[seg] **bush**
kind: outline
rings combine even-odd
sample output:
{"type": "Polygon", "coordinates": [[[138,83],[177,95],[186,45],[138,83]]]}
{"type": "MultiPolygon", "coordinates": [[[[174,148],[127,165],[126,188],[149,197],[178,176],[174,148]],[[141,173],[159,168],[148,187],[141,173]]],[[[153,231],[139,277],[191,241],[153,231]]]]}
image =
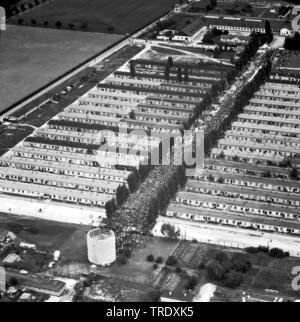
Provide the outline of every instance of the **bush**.
{"type": "Polygon", "coordinates": [[[250,262],[245,260],[237,260],[232,263],[232,269],[237,272],[244,273],[248,272],[251,268],[252,266],[250,262]]]}
{"type": "Polygon", "coordinates": [[[154,260],[154,256],[151,254],[149,254],[146,259],[147,259],[148,262],[153,262],[154,260]]]}
{"type": "Polygon", "coordinates": [[[153,266],[153,270],[156,270],[158,267],[159,266],[155,263],[153,266]]]}
{"type": "Polygon", "coordinates": [[[265,246],[258,246],[258,248],[257,248],[259,252],[268,253],[269,253],[269,248],[265,246]]]}
{"type": "Polygon", "coordinates": [[[187,283],[186,288],[188,290],[194,290],[199,281],[199,278],[195,277],[197,276],[193,276],[189,278],[187,283]]]}
{"type": "Polygon", "coordinates": [[[122,265],[126,265],[128,262],[128,258],[124,255],[122,255],[119,260],[119,263],[122,265]]]}
{"type": "Polygon", "coordinates": [[[177,269],[174,271],[178,274],[182,272],[181,266],[180,268],[179,266],[175,268],[177,269]]]}
{"type": "Polygon", "coordinates": [[[125,249],[123,252],[124,256],[128,258],[130,258],[131,254],[131,250],[129,249],[125,249]]]}
{"type": "Polygon", "coordinates": [[[226,272],[226,271],[219,262],[215,260],[212,260],[208,263],[207,268],[208,276],[210,280],[215,281],[221,281],[224,279],[226,272]]]}
{"type": "Polygon", "coordinates": [[[245,249],[247,253],[253,254],[257,254],[259,252],[258,248],[254,247],[248,247],[245,249]]]}
{"type": "Polygon", "coordinates": [[[243,281],[243,276],[239,273],[234,272],[230,272],[225,276],[224,281],[224,285],[227,287],[234,289],[241,285],[243,281]]]}
{"type": "Polygon", "coordinates": [[[205,268],[205,264],[206,263],[202,262],[200,263],[198,268],[201,270],[204,270],[205,268]]]}
{"type": "Polygon", "coordinates": [[[291,255],[287,252],[284,252],[284,251],[278,248],[275,248],[271,249],[269,253],[271,257],[278,258],[285,258],[290,256],[291,255]]]}
{"type": "Polygon", "coordinates": [[[177,260],[175,256],[169,256],[166,262],[166,265],[169,266],[175,266],[177,264],[177,260]]]}
{"type": "Polygon", "coordinates": [[[216,260],[222,263],[227,262],[229,259],[228,253],[227,255],[225,252],[223,252],[219,251],[215,256],[215,260],[216,260]]]}
{"type": "Polygon", "coordinates": [[[180,236],[180,230],[175,228],[173,225],[164,223],[161,227],[161,232],[163,235],[167,235],[170,239],[178,239],[180,236]]]}
{"type": "Polygon", "coordinates": [[[158,257],[156,260],[156,263],[159,264],[163,263],[163,258],[162,257],[158,257]]]}
{"type": "Polygon", "coordinates": [[[160,298],[161,294],[161,292],[157,290],[156,290],[149,292],[149,296],[151,300],[151,302],[158,302],[160,298]]]}

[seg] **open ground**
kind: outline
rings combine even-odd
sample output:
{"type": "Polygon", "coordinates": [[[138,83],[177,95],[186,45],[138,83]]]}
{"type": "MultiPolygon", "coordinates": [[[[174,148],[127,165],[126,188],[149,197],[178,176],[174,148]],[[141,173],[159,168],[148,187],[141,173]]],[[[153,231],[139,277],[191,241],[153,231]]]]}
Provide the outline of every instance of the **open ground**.
{"type": "Polygon", "coordinates": [[[60,21],[62,25],[61,28],[70,28],[71,23],[74,29],[80,28],[83,24],[87,24],[86,31],[117,33],[121,34],[132,33],[140,29],[156,19],[170,11],[177,0],[125,0],[63,0],[65,1],[55,0],[43,6],[34,9],[28,12],[14,18],[9,22],[16,23],[22,18],[24,24],[32,24],[32,18],[36,21],[36,26],[43,25],[47,20],[48,24],[47,27],[51,27],[56,28],[57,21],[60,21]]]}
{"type": "Polygon", "coordinates": [[[1,101],[0,106],[0,113],[18,101],[21,100],[82,63],[96,55],[122,38],[122,36],[93,33],[84,33],[80,32],[39,28],[24,27],[9,25],[6,32],[3,33],[0,48],[0,81],[1,85],[0,92],[1,101]]]}

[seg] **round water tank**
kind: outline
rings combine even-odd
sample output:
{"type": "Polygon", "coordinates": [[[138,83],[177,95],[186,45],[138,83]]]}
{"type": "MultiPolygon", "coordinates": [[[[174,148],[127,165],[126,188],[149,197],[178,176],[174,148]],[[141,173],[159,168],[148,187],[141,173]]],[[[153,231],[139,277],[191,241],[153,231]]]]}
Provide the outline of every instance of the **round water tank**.
{"type": "Polygon", "coordinates": [[[88,259],[93,264],[104,266],[112,264],[116,259],[116,241],[114,232],[109,230],[103,229],[95,229],[88,232],[87,237],[88,259]]]}

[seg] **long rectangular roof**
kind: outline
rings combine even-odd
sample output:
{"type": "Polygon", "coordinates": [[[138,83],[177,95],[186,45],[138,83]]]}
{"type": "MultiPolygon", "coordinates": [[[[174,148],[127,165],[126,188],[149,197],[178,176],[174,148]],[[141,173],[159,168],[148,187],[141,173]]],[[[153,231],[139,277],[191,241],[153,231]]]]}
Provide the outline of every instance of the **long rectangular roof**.
{"type": "Polygon", "coordinates": [[[186,191],[188,190],[187,188],[206,189],[210,189],[214,191],[221,191],[238,194],[245,194],[251,196],[261,196],[268,197],[277,198],[285,200],[289,200],[300,201],[300,194],[284,193],[272,190],[269,191],[264,189],[260,189],[256,187],[255,188],[247,187],[242,187],[235,185],[230,185],[225,183],[221,184],[213,182],[200,181],[192,180],[188,180],[186,186],[186,191]]]}
{"type": "Polygon", "coordinates": [[[226,212],[220,211],[216,209],[212,210],[205,208],[205,209],[189,206],[171,203],[168,208],[167,211],[186,214],[197,215],[208,217],[218,218],[228,220],[241,221],[256,224],[268,225],[273,226],[284,227],[290,229],[300,229],[300,221],[293,221],[281,219],[275,217],[269,218],[271,217],[264,217],[257,215],[251,215],[241,214],[230,212],[226,212]]]}
{"type": "Polygon", "coordinates": [[[127,179],[130,174],[130,171],[119,170],[112,168],[105,168],[105,167],[81,165],[78,164],[55,161],[39,160],[39,159],[20,157],[10,156],[12,157],[4,157],[0,158],[0,163],[7,163],[11,164],[15,167],[30,167],[32,166],[43,169],[46,168],[51,169],[49,168],[60,170],[67,170],[71,172],[85,173],[109,176],[111,176],[111,181],[114,181],[112,177],[127,179]]]}
{"type": "Polygon", "coordinates": [[[241,200],[232,198],[215,196],[209,195],[203,195],[195,193],[187,192],[180,192],[177,194],[177,198],[189,200],[193,200],[201,202],[206,202],[217,203],[232,206],[237,206],[246,208],[250,208],[276,212],[282,212],[300,215],[300,209],[296,209],[292,207],[276,205],[275,204],[271,205],[269,203],[249,201],[241,200]]]}

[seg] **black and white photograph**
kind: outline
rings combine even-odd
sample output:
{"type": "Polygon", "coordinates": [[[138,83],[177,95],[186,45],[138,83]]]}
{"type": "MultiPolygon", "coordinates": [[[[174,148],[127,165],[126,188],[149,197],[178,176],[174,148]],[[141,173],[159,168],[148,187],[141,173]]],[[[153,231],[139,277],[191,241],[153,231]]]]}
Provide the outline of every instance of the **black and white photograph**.
{"type": "Polygon", "coordinates": [[[0,0],[0,303],[98,303],[100,320],[137,320],[161,318],[200,319],[203,303],[237,303],[300,302],[300,0],[0,0]]]}

